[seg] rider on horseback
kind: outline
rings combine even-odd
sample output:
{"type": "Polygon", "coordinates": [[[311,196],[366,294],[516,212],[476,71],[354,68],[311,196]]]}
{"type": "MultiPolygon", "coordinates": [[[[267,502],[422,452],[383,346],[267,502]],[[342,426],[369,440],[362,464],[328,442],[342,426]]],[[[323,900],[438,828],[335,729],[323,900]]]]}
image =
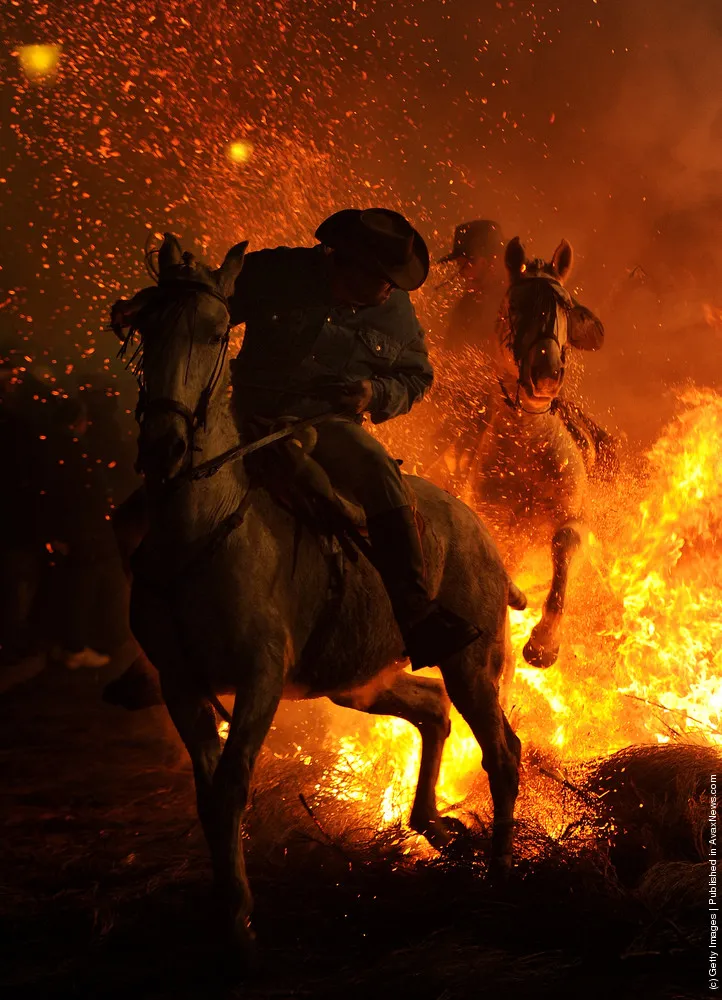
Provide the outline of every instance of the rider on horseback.
{"type": "Polygon", "coordinates": [[[426,585],[422,550],[414,516],[398,466],[379,441],[361,426],[366,412],[376,424],[407,412],[432,384],[433,377],[423,333],[407,293],[423,285],[430,265],[426,243],[401,214],[386,209],[342,210],[324,221],[316,231],[318,246],[269,249],[247,254],[230,303],[232,324],[245,323],[244,341],[232,373],[236,405],[241,418],[311,417],[328,411],[335,414],[319,424],[313,456],[340,490],[348,493],[364,508],[374,561],[386,588],[413,667],[435,665],[477,639],[479,629],[431,600],[426,585]]]}

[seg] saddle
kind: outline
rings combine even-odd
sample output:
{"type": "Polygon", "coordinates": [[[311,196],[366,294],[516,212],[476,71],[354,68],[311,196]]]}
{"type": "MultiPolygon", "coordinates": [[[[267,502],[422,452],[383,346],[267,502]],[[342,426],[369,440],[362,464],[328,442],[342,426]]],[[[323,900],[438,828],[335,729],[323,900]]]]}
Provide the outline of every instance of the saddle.
{"type": "MultiPolygon", "coordinates": [[[[356,562],[360,551],[371,559],[364,509],[353,497],[342,492],[331,481],[327,473],[311,455],[317,439],[315,428],[305,427],[299,433],[251,454],[243,460],[252,485],[265,489],[279,505],[293,514],[299,525],[305,527],[319,542],[326,553],[356,562]]],[[[245,422],[244,439],[254,441],[297,420],[289,416],[275,421],[252,418],[245,422]]],[[[414,512],[420,533],[424,530],[423,520],[418,510],[416,495],[405,485],[409,505],[414,512]]]]}

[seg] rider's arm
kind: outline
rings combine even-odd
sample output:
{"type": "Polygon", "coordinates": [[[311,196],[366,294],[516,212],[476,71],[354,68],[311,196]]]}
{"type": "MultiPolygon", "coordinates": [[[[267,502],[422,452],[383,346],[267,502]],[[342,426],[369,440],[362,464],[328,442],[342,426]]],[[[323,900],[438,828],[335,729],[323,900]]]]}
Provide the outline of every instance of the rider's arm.
{"type": "Polygon", "coordinates": [[[413,404],[422,398],[433,382],[433,370],[429,359],[423,331],[409,302],[409,314],[408,319],[412,336],[406,343],[395,360],[388,374],[377,376],[372,379],[373,396],[368,408],[373,423],[379,423],[408,412],[413,404]]]}
{"type": "Polygon", "coordinates": [[[232,326],[245,322],[259,303],[273,299],[284,286],[279,276],[279,271],[285,262],[285,257],[279,254],[278,250],[266,249],[245,254],[242,270],[235,282],[234,292],[228,301],[230,310],[232,326]]]}

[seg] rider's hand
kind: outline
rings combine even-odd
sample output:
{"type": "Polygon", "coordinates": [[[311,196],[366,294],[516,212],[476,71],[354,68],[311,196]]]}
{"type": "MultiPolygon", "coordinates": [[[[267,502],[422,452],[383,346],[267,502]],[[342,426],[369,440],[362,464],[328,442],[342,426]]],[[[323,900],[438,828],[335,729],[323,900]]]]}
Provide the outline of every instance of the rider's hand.
{"type": "Polygon", "coordinates": [[[357,415],[367,411],[373,395],[372,381],[367,379],[347,384],[339,389],[334,398],[333,402],[341,412],[357,415]]]}

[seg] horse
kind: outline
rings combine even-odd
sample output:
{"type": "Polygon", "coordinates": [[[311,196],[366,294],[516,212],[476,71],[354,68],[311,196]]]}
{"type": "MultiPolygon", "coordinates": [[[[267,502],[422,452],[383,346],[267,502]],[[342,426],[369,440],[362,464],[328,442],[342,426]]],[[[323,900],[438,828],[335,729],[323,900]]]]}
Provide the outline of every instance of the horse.
{"type": "Polygon", "coordinates": [[[424,474],[457,493],[491,526],[507,566],[513,569],[515,559],[532,545],[551,544],[552,580],[541,615],[522,651],[529,665],[547,669],[557,661],[570,567],[583,542],[588,477],[606,456],[604,447],[611,439],[575,406],[561,397],[569,347],[593,351],[602,346],[603,326],[593,313],[574,300],[564,286],[573,265],[573,247],[563,239],[549,261],[528,258],[518,237],[506,246],[505,261],[510,283],[499,311],[496,329],[498,348],[490,360],[466,355],[451,362],[446,387],[437,398],[437,405],[449,414],[441,434],[441,453],[424,474]]]}
{"type": "Polygon", "coordinates": [[[522,606],[525,599],[509,578],[488,530],[464,504],[420,477],[405,478],[424,524],[423,541],[429,590],[453,610],[480,625],[481,637],[440,665],[442,679],[406,672],[402,639],[379,575],[363,548],[345,561],[340,594],[331,601],[334,571],[317,538],[262,481],[249,473],[247,452],[257,447],[236,415],[227,351],[230,333],[228,301],[242,267],[246,243],[234,246],[216,271],[198,261],[167,233],[158,254],[159,283],[114,306],[112,325],[123,341],[140,382],[138,463],[145,476],[148,527],[132,559],[130,618],[133,635],[158,672],[164,701],[192,762],[199,816],[210,851],[220,919],[235,954],[247,959],[253,951],[252,902],[239,833],[254,765],[281,699],[328,698],[337,705],[405,719],[419,728],[422,744],[420,770],[409,823],[436,848],[444,848],[457,827],[438,812],[435,790],[452,703],[468,723],[480,747],[494,805],[489,871],[504,876],[512,865],[514,804],[518,793],[521,746],[500,705],[498,691],[508,640],[508,605],[522,606]],[[236,695],[224,746],[219,738],[216,713],[219,694],[236,695]]]}

